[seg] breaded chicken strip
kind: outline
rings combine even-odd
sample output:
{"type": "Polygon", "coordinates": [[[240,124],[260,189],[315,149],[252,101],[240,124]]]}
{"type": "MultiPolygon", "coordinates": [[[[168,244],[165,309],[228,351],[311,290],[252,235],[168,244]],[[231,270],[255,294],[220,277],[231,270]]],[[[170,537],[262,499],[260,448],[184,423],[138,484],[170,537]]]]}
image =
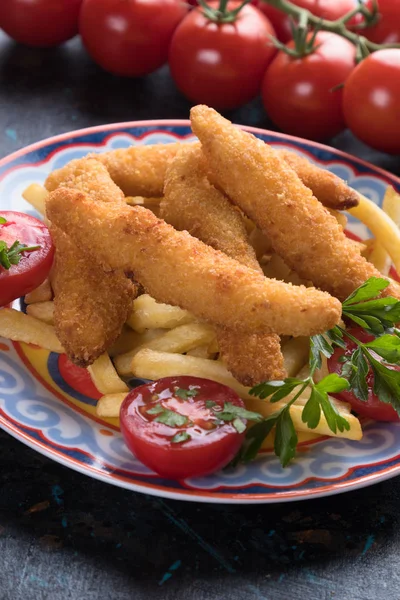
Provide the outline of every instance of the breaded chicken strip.
{"type": "MultiPolygon", "coordinates": [[[[51,231],[56,247],[56,255],[52,278],[55,295],[54,303],[56,332],[70,359],[80,366],[88,366],[110,346],[117,339],[132,308],[132,302],[137,294],[137,286],[127,279],[123,272],[106,273],[97,261],[88,257],[84,249],[79,249],[72,240],[56,227],[51,226],[51,231]]],[[[103,203],[115,202],[125,204],[123,193],[112,181],[105,167],[99,161],[84,158],[72,161],[49,176],[46,182],[47,189],[55,190],[60,184],[67,188],[79,190],[85,193],[96,202],[103,203]]]]}
{"type": "Polygon", "coordinates": [[[79,190],[86,193],[94,200],[98,202],[124,202],[125,198],[122,191],[112,180],[106,168],[101,163],[96,160],[88,158],[71,160],[66,166],[52,172],[47,178],[45,182],[45,187],[49,192],[53,191],[59,187],[65,187],[79,190]]]}
{"type": "MultiPolygon", "coordinates": [[[[310,280],[318,287],[343,300],[356,288],[372,276],[381,277],[380,273],[360,255],[359,251],[347,238],[337,221],[302,182],[297,175],[272,148],[252,135],[236,127],[212,109],[199,105],[190,110],[193,131],[199,138],[213,174],[219,185],[234,203],[267,234],[276,253],[282,257],[289,267],[296,271],[303,279],[310,280]]],[[[398,296],[398,287],[392,284],[385,290],[386,294],[398,296]]]]}
{"type": "Polygon", "coordinates": [[[120,333],[122,326],[128,318],[132,308],[133,284],[125,276],[122,271],[107,272],[94,261],[88,260],[87,255],[74,244],[65,233],[53,225],[51,231],[56,248],[56,253],[53,282],[55,297],[54,302],[56,334],[66,351],[69,358],[76,364],[82,367],[88,366],[109,347],[115,342],[120,333]]]}
{"type": "Polygon", "coordinates": [[[64,188],[60,188],[49,195],[47,203],[47,215],[54,224],[69,234],[78,247],[94,256],[106,268],[112,270],[123,269],[127,275],[134,272],[135,278],[156,301],[172,304],[191,311],[196,317],[218,325],[249,332],[263,331],[300,336],[323,332],[336,324],[340,320],[341,306],[336,299],[313,288],[306,288],[264,278],[259,272],[248,268],[198,240],[186,232],[179,232],[145,208],[114,204],[95,203],[84,194],[64,188]]]}
{"type": "Polygon", "coordinates": [[[357,192],[349,187],[342,179],[325,169],[319,167],[304,157],[292,151],[282,149],[277,151],[279,154],[297,174],[306,187],[310,188],[316,198],[326,207],[336,210],[344,210],[359,205],[359,198],[357,192]]]}
{"type": "Polygon", "coordinates": [[[119,186],[126,196],[143,196],[152,197],[162,196],[166,169],[170,161],[176,154],[182,144],[180,143],[170,143],[172,144],[134,146],[124,149],[119,149],[100,154],[89,155],[105,165],[113,181],[119,186]]]}
{"type": "MultiPolygon", "coordinates": [[[[207,170],[200,145],[183,146],[171,163],[167,170],[160,216],[178,230],[185,230],[205,243],[235,259],[245,266],[262,272],[252,247],[249,243],[246,229],[241,214],[222,193],[212,186],[207,177],[207,170]]],[[[262,381],[282,379],[286,376],[284,368],[279,336],[272,334],[261,334],[243,333],[218,327],[217,332],[218,345],[223,359],[233,376],[244,385],[251,386],[262,381]]]]}

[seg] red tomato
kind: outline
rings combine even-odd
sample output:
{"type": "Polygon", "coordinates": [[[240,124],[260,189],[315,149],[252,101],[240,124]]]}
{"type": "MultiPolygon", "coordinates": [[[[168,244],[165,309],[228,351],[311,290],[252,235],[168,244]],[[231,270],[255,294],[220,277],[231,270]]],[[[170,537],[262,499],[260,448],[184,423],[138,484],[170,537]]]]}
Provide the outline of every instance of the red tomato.
{"type": "Polygon", "coordinates": [[[346,122],[351,131],[360,139],[367,144],[381,151],[394,154],[400,153],[400,49],[388,49],[375,52],[359,63],[347,80],[344,88],[343,101],[343,109],[346,122]]]}
{"type": "Polygon", "coordinates": [[[85,47],[95,62],[107,71],[120,76],[135,77],[142,76],[155,70],[161,66],[167,61],[169,44],[173,33],[177,25],[189,10],[189,6],[181,0],[84,0],[80,15],[79,28],[85,47]]]}
{"type": "Polygon", "coordinates": [[[9,249],[16,240],[28,246],[40,245],[40,249],[30,252],[23,253],[19,264],[13,265],[7,270],[0,266],[0,306],[3,306],[35,289],[44,281],[48,274],[52,265],[54,253],[54,248],[48,228],[39,220],[31,216],[19,212],[1,211],[0,216],[6,219],[6,223],[0,225],[0,240],[6,242],[9,249]]]}
{"type": "Polygon", "coordinates": [[[83,0],[0,0],[0,27],[16,41],[30,46],[47,47],[55,46],[70,39],[78,33],[78,21],[80,6],[83,0]]]}
{"type": "Polygon", "coordinates": [[[379,0],[378,3],[380,18],[379,22],[374,26],[361,31],[363,35],[372,41],[379,44],[384,43],[392,44],[396,43],[400,43],[400,4],[398,0],[379,0]]]}
{"type": "MultiPolygon", "coordinates": [[[[263,102],[268,114],[274,123],[285,132],[310,139],[321,140],[329,138],[340,132],[345,126],[342,108],[342,89],[333,89],[345,81],[354,68],[355,62],[355,46],[338,35],[327,32],[318,32],[316,42],[319,46],[315,52],[303,58],[293,58],[281,50],[266,71],[262,87],[263,102]]],[[[294,42],[289,42],[288,47],[294,48],[294,42]]]]}
{"type": "Polygon", "coordinates": [[[140,386],[130,392],[121,407],[120,418],[121,430],[127,445],[139,460],[163,477],[174,479],[180,479],[208,474],[224,467],[234,456],[241,445],[245,433],[239,433],[231,423],[218,420],[218,411],[222,410],[224,403],[228,402],[238,407],[244,407],[243,402],[233,390],[219,383],[196,377],[183,376],[166,378],[140,386]],[[187,419],[187,423],[180,426],[171,426],[158,421],[161,413],[165,415],[165,409],[187,419]],[[206,408],[206,401],[216,403],[212,408],[206,408]],[[172,442],[178,434],[183,437],[182,441],[172,442]]]}
{"type": "MultiPolygon", "coordinates": [[[[333,394],[339,399],[349,403],[354,411],[360,415],[379,421],[400,421],[399,416],[391,405],[381,402],[373,392],[374,378],[372,370],[370,370],[366,378],[368,389],[368,400],[365,402],[354,396],[352,392],[348,391],[344,391],[338,394],[333,394]]],[[[341,374],[343,365],[339,361],[340,357],[351,355],[356,348],[356,344],[350,340],[347,340],[347,349],[336,348],[334,353],[328,361],[328,368],[331,373],[341,374]]],[[[362,342],[367,342],[375,338],[360,328],[352,328],[348,330],[351,335],[362,342]]],[[[375,354],[373,355],[380,362],[384,362],[382,358],[375,354]]],[[[394,370],[400,370],[400,365],[395,365],[394,370]]],[[[393,368],[393,365],[388,365],[389,368],[393,368]]]]}
{"type": "MultiPolygon", "coordinates": [[[[358,4],[357,0],[290,0],[298,7],[307,9],[313,14],[321,18],[329,20],[334,20],[338,19],[355,8],[358,4]]],[[[278,39],[285,43],[292,39],[290,23],[290,19],[288,15],[276,8],[261,1],[258,4],[259,9],[266,15],[271,22],[276,32],[278,39]]],[[[362,22],[362,17],[357,15],[349,21],[348,26],[353,26],[362,22]]],[[[371,6],[372,0],[367,0],[367,6],[371,6]]]]}
{"type": "MultiPolygon", "coordinates": [[[[234,23],[218,24],[209,20],[203,13],[203,9],[199,7],[190,12],[177,28],[172,39],[169,54],[169,63],[172,76],[178,88],[193,102],[207,104],[218,109],[231,109],[246,103],[258,94],[265,69],[277,51],[270,41],[270,36],[275,34],[270,22],[254,6],[246,5],[240,12],[234,23]]],[[[238,2],[230,2],[227,9],[232,9],[238,6],[238,2]]],[[[210,7],[216,8],[219,3],[209,2],[210,7]]]]}

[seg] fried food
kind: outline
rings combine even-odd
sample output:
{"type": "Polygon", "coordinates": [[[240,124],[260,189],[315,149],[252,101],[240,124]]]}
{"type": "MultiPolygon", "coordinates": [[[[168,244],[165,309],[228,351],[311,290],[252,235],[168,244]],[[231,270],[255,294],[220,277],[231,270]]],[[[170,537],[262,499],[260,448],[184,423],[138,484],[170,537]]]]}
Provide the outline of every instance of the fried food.
{"type": "Polygon", "coordinates": [[[93,202],[86,194],[64,188],[60,188],[49,195],[46,208],[53,224],[69,234],[78,247],[96,257],[105,269],[112,270],[122,269],[127,274],[134,274],[137,281],[158,301],[176,305],[191,311],[196,317],[221,326],[248,332],[263,331],[297,336],[321,333],[338,323],[341,315],[341,304],[329,295],[313,288],[306,288],[264,278],[259,272],[241,265],[236,261],[206,245],[186,232],[179,232],[145,208],[116,204],[102,204],[93,202]]]}
{"type": "Polygon", "coordinates": [[[124,202],[125,198],[123,193],[119,187],[112,181],[105,166],[98,161],[90,158],[83,158],[70,161],[66,166],[52,172],[47,178],[45,182],[45,187],[49,192],[53,191],[59,187],[64,187],[78,190],[84,192],[95,201],[100,202],[124,202]]]}
{"type": "MultiPolygon", "coordinates": [[[[360,255],[359,251],[347,238],[337,221],[302,182],[298,176],[272,148],[252,135],[234,126],[215,111],[205,106],[196,106],[191,111],[192,128],[200,140],[210,168],[219,185],[233,202],[243,210],[269,238],[276,253],[282,257],[289,267],[296,271],[303,279],[310,280],[318,287],[343,300],[355,289],[372,276],[381,277],[380,273],[360,255]]],[[[391,285],[385,291],[387,295],[399,296],[397,286],[391,285]]]]}
{"type": "Polygon", "coordinates": [[[297,174],[306,187],[310,188],[316,198],[326,207],[337,210],[345,210],[358,205],[359,201],[359,197],[356,191],[350,188],[344,181],[334,174],[325,169],[319,167],[307,159],[292,151],[282,149],[277,151],[279,154],[297,174]]]}
{"type": "Polygon", "coordinates": [[[53,225],[51,232],[56,248],[55,268],[52,282],[55,294],[54,306],[55,329],[58,338],[72,361],[82,367],[90,365],[116,341],[123,325],[130,313],[135,287],[133,283],[127,279],[122,271],[107,272],[95,261],[89,260],[84,250],[79,249],[64,232],[53,225]]]}
{"type": "Polygon", "coordinates": [[[124,149],[113,150],[102,154],[91,154],[90,156],[103,164],[107,169],[112,179],[119,187],[124,192],[125,196],[136,196],[155,197],[162,196],[166,169],[170,161],[176,154],[182,144],[180,143],[171,143],[171,144],[135,146],[124,149]]]}
{"type": "MultiPolygon", "coordinates": [[[[200,146],[196,144],[182,147],[170,164],[167,170],[160,216],[179,230],[186,230],[192,235],[215,249],[223,252],[249,268],[262,272],[252,247],[249,243],[246,229],[240,212],[230,203],[228,199],[211,184],[207,178],[207,169],[200,146]]],[[[245,333],[218,327],[217,334],[219,350],[226,365],[235,378],[244,385],[250,386],[263,381],[280,379],[285,377],[279,336],[275,334],[245,333]]]]}
{"type": "MultiPolygon", "coordinates": [[[[52,275],[52,282],[55,294],[54,307],[54,315],[56,332],[70,359],[80,366],[89,366],[116,341],[131,310],[133,300],[137,294],[137,286],[127,279],[123,272],[106,273],[95,257],[90,259],[84,249],[79,249],[68,236],[56,227],[50,226],[56,249],[55,264],[52,275]]],[[[123,192],[113,183],[105,167],[96,160],[83,158],[72,161],[62,168],[52,173],[46,180],[46,188],[51,191],[62,185],[64,189],[68,188],[82,191],[95,202],[104,203],[125,203],[123,192]]]]}

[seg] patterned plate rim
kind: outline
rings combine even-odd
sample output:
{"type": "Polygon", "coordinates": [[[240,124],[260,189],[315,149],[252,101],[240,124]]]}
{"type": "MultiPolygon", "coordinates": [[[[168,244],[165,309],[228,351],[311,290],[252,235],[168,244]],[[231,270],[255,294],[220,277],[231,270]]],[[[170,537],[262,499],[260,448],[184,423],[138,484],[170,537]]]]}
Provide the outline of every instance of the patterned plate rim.
{"type": "MultiPolygon", "coordinates": [[[[223,494],[192,489],[175,490],[148,483],[135,484],[122,477],[103,473],[62,455],[29,436],[0,415],[0,427],[12,436],[34,450],[51,459],[76,471],[99,480],[125,489],[176,500],[196,501],[227,504],[273,503],[312,499],[333,495],[369,486],[400,474],[400,455],[390,460],[398,460],[397,464],[376,473],[371,473],[346,482],[334,481],[323,488],[277,492],[273,495],[267,495],[261,492],[243,494],[239,493],[223,494]]],[[[109,131],[122,132],[126,129],[144,127],[190,127],[190,121],[181,119],[154,119],[150,120],[130,121],[96,126],[70,131],[38,141],[22,148],[0,159],[0,169],[27,154],[50,145],[87,135],[109,131]]],[[[377,176],[391,181],[400,187],[400,177],[357,157],[326,145],[286,134],[250,126],[240,125],[245,130],[255,134],[267,135],[282,143],[286,142],[302,146],[303,151],[307,152],[306,146],[316,148],[346,160],[346,166],[354,171],[353,165],[357,164],[373,172],[377,176]]],[[[21,163],[1,173],[0,180],[15,169],[23,168],[25,163],[21,163]]],[[[375,467],[378,463],[365,463],[367,467],[375,467]]],[[[78,142],[72,145],[80,146],[78,142]]],[[[356,467],[362,468],[363,464],[356,467]]],[[[141,135],[135,139],[141,139],[141,135]]]]}

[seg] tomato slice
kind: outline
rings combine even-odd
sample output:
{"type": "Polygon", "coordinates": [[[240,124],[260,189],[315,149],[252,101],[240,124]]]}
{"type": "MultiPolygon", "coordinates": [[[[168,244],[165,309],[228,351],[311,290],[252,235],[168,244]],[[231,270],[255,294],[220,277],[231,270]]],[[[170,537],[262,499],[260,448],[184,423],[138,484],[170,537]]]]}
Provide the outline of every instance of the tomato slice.
{"type": "Polygon", "coordinates": [[[233,390],[217,382],[195,377],[183,376],[164,378],[154,382],[140,386],[130,392],[121,407],[120,416],[120,425],[126,444],[139,460],[163,477],[171,479],[178,479],[209,474],[222,468],[234,457],[242,443],[246,419],[240,418],[241,425],[233,420],[229,421],[218,419],[218,413],[222,413],[227,403],[242,410],[245,404],[233,390]]]}
{"type": "MultiPolygon", "coordinates": [[[[359,399],[350,391],[345,391],[332,395],[339,399],[349,403],[354,411],[360,415],[379,421],[387,421],[385,422],[399,421],[400,417],[392,406],[379,400],[379,398],[373,393],[374,379],[374,375],[371,368],[366,377],[368,388],[368,398],[365,402],[359,399]]],[[[334,353],[328,360],[328,368],[331,373],[341,374],[343,365],[340,361],[341,357],[346,356],[350,356],[356,348],[356,344],[352,340],[347,340],[347,345],[346,349],[336,348],[334,353]]],[[[348,330],[351,335],[362,342],[367,342],[375,338],[360,328],[349,328],[348,330]]],[[[395,370],[400,371],[400,365],[391,365],[384,363],[389,368],[395,370]]],[[[376,354],[373,355],[380,362],[384,362],[382,358],[376,354]]]]}
{"type": "Polygon", "coordinates": [[[44,223],[33,217],[22,213],[9,211],[1,211],[0,216],[7,221],[0,224],[0,240],[6,242],[9,249],[16,240],[28,246],[40,246],[40,248],[31,252],[22,253],[20,262],[16,265],[12,265],[8,270],[0,266],[0,306],[3,306],[35,289],[45,280],[53,263],[54,247],[49,230],[44,223]]]}

